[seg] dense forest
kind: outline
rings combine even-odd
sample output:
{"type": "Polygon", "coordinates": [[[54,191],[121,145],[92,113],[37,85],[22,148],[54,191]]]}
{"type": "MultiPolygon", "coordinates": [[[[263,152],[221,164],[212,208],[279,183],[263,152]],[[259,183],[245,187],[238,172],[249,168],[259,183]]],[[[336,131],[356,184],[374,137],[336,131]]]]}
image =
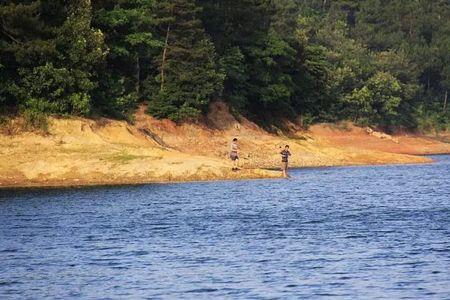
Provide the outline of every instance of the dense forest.
{"type": "Polygon", "coordinates": [[[227,102],[235,115],[243,115],[262,124],[272,124],[289,118],[305,126],[314,122],[332,122],[350,120],[362,125],[373,125],[389,130],[399,128],[428,130],[433,129],[444,130],[450,128],[450,114],[447,108],[450,85],[450,2],[446,0],[96,0],[0,0],[0,108],[2,114],[21,114],[32,120],[43,115],[107,116],[115,118],[132,120],[132,113],[141,102],[148,102],[148,113],[158,118],[169,118],[176,121],[195,120],[207,113],[209,102],[220,99],[227,102]]]}

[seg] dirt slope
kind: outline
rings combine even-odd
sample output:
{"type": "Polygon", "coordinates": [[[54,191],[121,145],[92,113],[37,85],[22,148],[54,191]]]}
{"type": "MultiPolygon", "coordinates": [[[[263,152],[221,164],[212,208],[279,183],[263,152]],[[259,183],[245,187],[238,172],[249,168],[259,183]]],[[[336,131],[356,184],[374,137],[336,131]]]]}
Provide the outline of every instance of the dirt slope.
{"type": "Polygon", "coordinates": [[[240,172],[231,172],[228,163],[223,160],[182,153],[178,151],[164,148],[148,138],[134,127],[130,126],[123,122],[102,120],[101,122],[82,119],[63,120],[59,119],[51,119],[50,134],[46,136],[29,133],[25,133],[13,136],[0,136],[0,186],[43,186],[138,183],[161,181],[205,180],[243,178],[253,178],[277,176],[276,172],[272,172],[264,170],[244,170],[240,172]]]}
{"type": "Polygon", "coordinates": [[[12,135],[0,135],[0,187],[15,186],[46,186],[137,183],[179,181],[279,177],[279,172],[264,169],[278,167],[280,147],[290,143],[293,155],[291,165],[299,167],[308,166],[321,166],[398,163],[428,163],[431,159],[405,154],[450,153],[450,144],[421,137],[403,136],[385,138],[350,125],[345,129],[340,129],[333,125],[314,125],[309,132],[294,132],[288,137],[269,134],[247,120],[238,121],[228,112],[228,108],[223,103],[214,103],[211,109],[211,113],[202,125],[194,124],[177,125],[167,120],[158,121],[145,114],[143,106],[136,114],[136,122],[133,126],[124,122],[108,120],[66,119],[50,119],[49,135],[41,135],[33,133],[20,133],[12,135]],[[232,173],[228,159],[229,143],[234,136],[240,140],[242,171],[232,173]]]}
{"type": "MultiPolygon", "coordinates": [[[[360,128],[350,125],[350,128],[340,129],[332,125],[317,125],[307,132],[295,132],[286,137],[267,133],[254,124],[244,119],[238,122],[229,114],[228,109],[223,103],[214,103],[205,125],[185,124],[178,126],[174,123],[167,120],[159,121],[145,114],[143,108],[136,115],[136,126],[140,128],[149,128],[165,143],[185,153],[195,154],[222,159],[227,159],[230,142],[235,136],[240,140],[242,166],[251,168],[258,167],[271,168],[279,164],[279,150],[286,144],[290,144],[292,155],[291,166],[302,167],[371,164],[402,163],[417,163],[430,162],[428,158],[409,155],[408,149],[413,148],[415,144],[409,145],[409,141],[418,144],[428,142],[425,138],[405,138],[405,142],[401,142],[402,148],[391,140],[381,139],[369,134],[360,128]],[[394,143],[398,147],[392,151],[387,151],[394,143]]],[[[422,154],[438,152],[450,152],[450,144],[434,141],[429,148],[430,152],[411,151],[411,154],[422,154]]]]}

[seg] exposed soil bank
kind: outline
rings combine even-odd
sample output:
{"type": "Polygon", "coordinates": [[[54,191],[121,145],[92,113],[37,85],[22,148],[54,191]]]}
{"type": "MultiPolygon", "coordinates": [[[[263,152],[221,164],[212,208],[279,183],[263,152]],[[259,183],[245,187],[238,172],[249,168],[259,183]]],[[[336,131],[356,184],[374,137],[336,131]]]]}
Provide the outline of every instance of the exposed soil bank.
{"type": "Polygon", "coordinates": [[[109,184],[129,184],[159,182],[261,178],[272,178],[281,176],[279,172],[266,169],[278,167],[280,147],[289,144],[293,155],[290,166],[297,167],[407,163],[423,163],[432,162],[429,158],[416,155],[440,153],[450,153],[450,144],[428,137],[405,135],[392,137],[353,126],[315,125],[307,132],[293,131],[289,137],[270,134],[245,119],[238,122],[229,114],[225,105],[216,102],[203,125],[189,124],[177,125],[167,120],[159,121],[144,114],[142,108],[136,115],[136,125],[130,125],[124,122],[107,120],[96,121],[83,119],[51,119],[49,134],[44,136],[32,133],[24,133],[12,135],[0,135],[0,187],[65,186],[109,184]],[[228,157],[229,145],[233,136],[240,140],[242,170],[233,173],[228,157]]]}

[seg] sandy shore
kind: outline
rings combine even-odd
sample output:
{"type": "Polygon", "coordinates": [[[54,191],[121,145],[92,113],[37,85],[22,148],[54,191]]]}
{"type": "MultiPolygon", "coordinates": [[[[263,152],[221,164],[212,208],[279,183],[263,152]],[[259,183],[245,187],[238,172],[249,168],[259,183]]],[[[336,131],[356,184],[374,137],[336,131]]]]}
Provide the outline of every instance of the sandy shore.
{"type": "Polygon", "coordinates": [[[289,136],[270,134],[247,120],[236,121],[227,111],[226,106],[217,104],[203,124],[189,124],[177,125],[167,120],[159,121],[144,114],[143,109],[137,113],[135,125],[113,120],[61,119],[50,119],[49,134],[21,133],[10,135],[0,134],[0,188],[19,187],[104,185],[213,180],[231,180],[257,178],[279,178],[281,172],[270,170],[279,166],[279,148],[288,143],[293,154],[291,167],[305,167],[383,164],[427,163],[432,160],[419,154],[450,153],[450,144],[429,137],[405,135],[392,137],[350,125],[340,126],[323,124],[314,126],[307,132],[293,130],[289,136]],[[242,170],[234,173],[227,158],[230,140],[235,136],[240,140],[242,170]]]}

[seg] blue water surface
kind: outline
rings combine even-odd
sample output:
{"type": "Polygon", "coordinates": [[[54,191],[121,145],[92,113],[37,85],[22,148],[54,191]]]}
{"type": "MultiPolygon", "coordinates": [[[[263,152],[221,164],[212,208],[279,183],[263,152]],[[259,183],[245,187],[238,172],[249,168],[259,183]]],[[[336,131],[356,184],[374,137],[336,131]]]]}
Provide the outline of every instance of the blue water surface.
{"type": "Polygon", "coordinates": [[[427,165],[406,165],[326,168],[293,170],[291,179],[147,185],[143,186],[103,187],[67,189],[0,190],[0,299],[323,299],[450,299],[450,156],[435,156],[436,163],[427,165]]]}

